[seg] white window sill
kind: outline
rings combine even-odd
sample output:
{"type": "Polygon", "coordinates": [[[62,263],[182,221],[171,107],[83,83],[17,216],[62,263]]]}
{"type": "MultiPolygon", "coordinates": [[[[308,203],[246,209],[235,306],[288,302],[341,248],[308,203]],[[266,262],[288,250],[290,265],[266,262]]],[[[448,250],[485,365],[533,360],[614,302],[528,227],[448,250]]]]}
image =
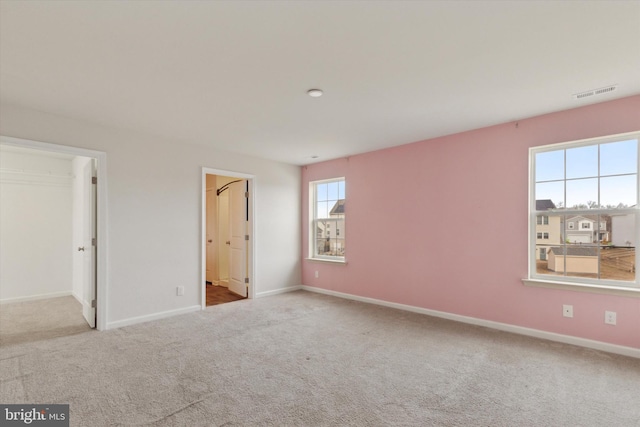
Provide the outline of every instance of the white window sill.
{"type": "Polygon", "coordinates": [[[308,261],[333,264],[341,265],[345,265],[347,264],[346,260],[336,260],[321,258],[306,258],[307,262],[308,261]]]}
{"type": "Polygon", "coordinates": [[[628,288],[600,285],[596,285],[579,283],[555,281],[551,280],[533,279],[526,278],[528,279],[522,279],[523,284],[527,286],[576,291],[602,294],[640,298],[640,288],[628,288]]]}

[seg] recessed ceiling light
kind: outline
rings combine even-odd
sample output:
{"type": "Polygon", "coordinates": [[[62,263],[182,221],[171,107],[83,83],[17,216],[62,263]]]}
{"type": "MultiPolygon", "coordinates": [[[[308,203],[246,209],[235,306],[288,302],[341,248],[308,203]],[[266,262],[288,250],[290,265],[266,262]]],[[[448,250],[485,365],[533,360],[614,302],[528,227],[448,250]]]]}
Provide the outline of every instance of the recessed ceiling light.
{"type": "Polygon", "coordinates": [[[311,89],[307,91],[308,95],[312,97],[319,97],[323,95],[323,91],[320,89],[311,89]]]}

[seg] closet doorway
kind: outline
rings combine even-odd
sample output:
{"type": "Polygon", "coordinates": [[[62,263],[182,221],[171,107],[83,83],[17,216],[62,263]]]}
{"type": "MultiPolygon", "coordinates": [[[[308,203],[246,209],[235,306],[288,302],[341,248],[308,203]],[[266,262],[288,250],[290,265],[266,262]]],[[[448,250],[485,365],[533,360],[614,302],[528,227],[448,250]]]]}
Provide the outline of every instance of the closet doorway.
{"type": "Polygon", "coordinates": [[[204,181],[204,284],[203,307],[237,301],[249,297],[252,283],[250,279],[252,246],[250,212],[251,179],[245,177],[218,171],[204,170],[204,181]]]}
{"type": "Polygon", "coordinates": [[[2,326],[0,333],[2,342],[44,339],[82,331],[88,328],[106,329],[105,303],[106,207],[106,153],[91,150],[10,137],[0,136],[0,152],[2,174],[0,178],[2,237],[3,248],[0,262],[3,266],[0,296],[2,326]]]}

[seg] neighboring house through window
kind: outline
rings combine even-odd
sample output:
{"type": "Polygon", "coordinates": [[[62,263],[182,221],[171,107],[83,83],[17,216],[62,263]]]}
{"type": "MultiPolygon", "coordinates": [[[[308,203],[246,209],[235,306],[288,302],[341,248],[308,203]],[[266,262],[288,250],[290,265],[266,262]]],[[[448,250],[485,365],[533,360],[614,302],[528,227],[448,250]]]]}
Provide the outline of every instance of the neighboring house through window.
{"type": "Polygon", "coordinates": [[[640,132],[629,134],[530,148],[531,171],[530,184],[530,263],[529,280],[541,280],[559,283],[620,288],[640,288],[635,269],[640,257],[636,249],[637,237],[640,233],[640,185],[638,180],[639,158],[638,143],[640,132]]]}
{"type": "Polygon", "coordinates": [[[314,259],[344,262],[346,249],[345,240],[346,235],[345,228],[345,178],[336,178],[334,179],[310,182],[310,241],[309,258],[314,259]]]}
{"type": "MultiPolygon", "coordinates": [[[[560,219],[554,216],[545,215],[536,215],[536,229],[537,249],[536,256],[537,260],[546,260],[546,250],[550,248],[553,245],[557,245],[561,243],[560,219]]],[[[549,199],[543,199],[539,200],[536,200],[536,211],[545,211],[552,210],[556,208],[555,204],[549,199]]]]}

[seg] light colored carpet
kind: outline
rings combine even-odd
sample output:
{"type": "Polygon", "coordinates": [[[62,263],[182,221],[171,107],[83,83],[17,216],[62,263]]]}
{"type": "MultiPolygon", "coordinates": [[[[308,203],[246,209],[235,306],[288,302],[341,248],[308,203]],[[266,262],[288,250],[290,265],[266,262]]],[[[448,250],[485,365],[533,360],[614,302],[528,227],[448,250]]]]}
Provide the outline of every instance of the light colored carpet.
{"type": "Polygon", "coordinates": [[[72,426],[140,425],[155,426],[348,426],[640,426],[640,360],[482,328],[382,307],[300,291],[292,293],[214,306],[200,312],[104,332],[91,331],[77,335],[2,346],[0,365],[0,403],[70,403],[72,426]]]}
{"type": "Polygon", "coordinates": [[[57,298],[0,305],[0,346],[12,344],[42,340],[87,332],[90,328],[82,314],[82,305],[72,296],[66,296],[57,298]]]}

